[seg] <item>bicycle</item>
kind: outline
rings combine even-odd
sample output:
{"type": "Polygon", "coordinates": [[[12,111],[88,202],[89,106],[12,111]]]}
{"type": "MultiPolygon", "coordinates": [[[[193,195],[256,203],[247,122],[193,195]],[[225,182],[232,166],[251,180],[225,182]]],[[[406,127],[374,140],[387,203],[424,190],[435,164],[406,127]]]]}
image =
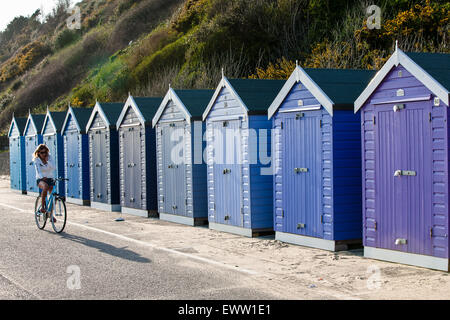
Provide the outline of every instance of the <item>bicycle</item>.
{"type": "MultiPolygon", "coordinates": [[[[40,212],[42,204],[41,197],[42,197],[41,193],[37,198],[35,204],[35,219],[37,226],[42,231],[45,227],[50,213],[50,220],[52,224],[53,229],[56,233],[60,233],[64,230],[66,223],[67,218],[67,214],[65,202],[65,198],[56,193],[55,190],[57,188],[53,188],[52,194],[49,194],[46,200],[46,207],[47,209],[45,213],[40,212]]],[[[67,181],[69,179],[59,178],[55,181],[67,181]]]]}

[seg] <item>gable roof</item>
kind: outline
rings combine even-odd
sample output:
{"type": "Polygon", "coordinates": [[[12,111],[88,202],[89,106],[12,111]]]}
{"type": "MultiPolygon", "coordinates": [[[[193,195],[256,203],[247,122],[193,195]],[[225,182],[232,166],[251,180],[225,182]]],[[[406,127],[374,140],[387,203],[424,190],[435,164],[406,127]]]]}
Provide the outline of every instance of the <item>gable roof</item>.
{"type": "Polygon", "coordinates": [[[202,114],[206,106],[211,99],[214,92],[213,90],[177,90],[170,88],[167,92],[152,121],[153,128],[156,125],[163,113],[168,104],[171,100],[185,113],[186,119],[188,123],[195,119],[201,119],[202,114]]]}
{"type": "Polygon", "coordinates": [[[44,123],[41,130],[41,134],[43,134],[46,124],[49,120],[51,124],[54,128],[57,133],[61,133],[61,130],[63,126],[66,116],[66,112],[52,112],[48,110],[47,109],[47,113],[45,117],[44,123]]]}
{"type": "Polygon", "coordinates": [[[89,131],[96,114],[98,113],[103,119],[109,128],[115,127],[117,120],[121,113],[124,104],[118,102],[112,103],[104,103],[96,102],[96,104],[92,110],[90,117],[86,125],[86,132],[89,131]]]}
{"type": "Polygon", "coordinates": [[[285,80],[246,79],[228,79],[224,76],[223,76],[212,98],[203,114],[203,120],[206,119],[221,91],[225,87],[227,87],[235,98],[247,112],[249,114],[266,114],[268,106],[270,105],[285,83],[285,80]]]}
{"type": "Polygon", "coordinates": [[[400,64],[434,94],[438,97],[448,106],[450,98],[449,92],[450,86],[450,54],[434,53],[405,53],[397,47],[396,50],[356,100],[354,104],[354,111],[355,113],[362,107],[392,69],[400,64]]]}
{"type": "Polygon", "coordinates": [[[69,104],[69,108],[66,115],[62,128],[62,133],[64,133],[66,128],[67,123],[69,119],[69,115],[72,115],[75,120],[79,133],[85,133],[86,126],[90,118],[93,108],[72,108],[69,104]]]}
{"type": "Polygon", "coordinates": [[[448,92],[450,89],[450,54],[440,53],[421,53],[405,52],[406,55],[429,74],[444,87],[448,92]]]}
{"type": "Polygon", "coordinates": [[[8,133],[8,136],[12,135],[10,134],[14,124],[17,128],[17,131],[18,129],[20,135],[22,135],[24,134],[24,130],[27,122],[27,118],[24,117],[20,118],[13,117],[13,119],[12,119],[8,133]]]}
{"type": "Polygon", "coordinates": [[[41,134],[41,132],[44,122],[46,115],[42,114],[34,114],[34,115],[30,113],[27,119],[27,122],[23,133],[25,136],[25,132],[30,123],[34,128],[37,134],[41,134]]]}
{"type": "Polygon", "coordinates": [[[274,115],[285,99],[295,84],[301,82],[328,112],[332,117],[334,107],[339,106],[345,106],[352,107],[356,98],[367,85],[372,77],[375,75],[375,71],[369,70],[339,69],[304,69],[297,65],[296,67],[275,99],[269,107],[268,114],[269,119],[274,115]]]}
{"type": "Polygon", "coordinates": [[[118,129],[123,120],[129,107],[133,108],[139,118],[140,121],[143,126],[150,124],[158,109],[163,99],[160,97],[133,97],[130,95],[122,109],[121,113],[116,123],[116,126],[118,129]]]}

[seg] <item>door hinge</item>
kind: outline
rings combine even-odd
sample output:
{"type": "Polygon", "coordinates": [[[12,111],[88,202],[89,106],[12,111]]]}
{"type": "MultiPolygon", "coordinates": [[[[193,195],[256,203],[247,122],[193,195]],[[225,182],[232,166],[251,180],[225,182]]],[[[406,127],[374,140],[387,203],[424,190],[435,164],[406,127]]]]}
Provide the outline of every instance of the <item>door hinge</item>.
{"type": "Polygon", "coordinates": [[[375,126],[376,122],[376,118],[374,114],[373,119],[373,123],[375,126]]]}
{"type": "Polygon", "coordinates": [[[429,114],[429,122],[432,122],[432,115],[430,111],[429,114]]]}
{"type": "Polygon", "coordinates": [[[189,199],[185,198],[185,203],[186,207],[188,204],[188,200],[189,199]]]}
{"type": "Polygon", "coordinates": [[[283,129],[283,122],[281,122],[281,129],[283,129]]]}
{"type": "Polygon", "coordinates": [[[322,128],[322,120],[320,120],[319,123],[320,128],[322,128]]]}
{"type": "Polygon", "coordinates": [[[430,238],[434,237],[433,236],[433,229],[431,226],[430,231],[430,238]]]}
{"type": "Polygon", "coordinates": [[[374,229],[376,232],[377,228],[377,223],[375,220],[374,225],[374,229]]]}
{"type": "Polygon", "coordinates": [[[325,223],[324,222],[324,216],[322,215],[321,214],[320,219],[321,224],[325,223]]]}
{"type": "Polygon", "coordinates": [[[162,202],[166,201],[165,200],[163,195],[162,198],[162,202]]]}
{"type": "Polygon", "coordinates": [[[282,209],[281,212],[281,217],[284,218],[284,209],[282,209]]]}

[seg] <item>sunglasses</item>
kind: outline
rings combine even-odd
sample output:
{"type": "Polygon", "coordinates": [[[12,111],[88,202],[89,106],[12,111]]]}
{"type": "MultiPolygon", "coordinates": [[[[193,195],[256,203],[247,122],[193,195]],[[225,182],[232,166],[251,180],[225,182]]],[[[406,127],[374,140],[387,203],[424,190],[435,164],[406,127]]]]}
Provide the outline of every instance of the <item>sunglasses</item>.
{"type": "Polygon", "coordinates": [[[39,154],[47,154],[49,152],[45,151],[41,151],[43,152],[39,152],[39,154]]]}

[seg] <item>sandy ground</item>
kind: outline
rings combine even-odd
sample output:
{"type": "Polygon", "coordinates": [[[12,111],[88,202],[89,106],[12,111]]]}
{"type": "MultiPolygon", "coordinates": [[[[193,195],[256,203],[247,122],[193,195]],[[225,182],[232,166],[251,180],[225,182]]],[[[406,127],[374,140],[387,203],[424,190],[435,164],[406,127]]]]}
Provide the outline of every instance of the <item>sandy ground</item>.
{"type": "MultiPolygon", "coordinates": [[[[362,258],[362,249],[335,253],[277,242],[272,237],[250,238],[214,231],[204,227],[191,227],[157,220],[124,215],[125,222],[113,222],[118,214],[98,211],[87,207],[68,205],[70,223],[66,229],[67,234],[77,225],[119,235],[123,241],[133,239],[150,245],[177,251],[193,257],[208,259],[207,263],[216,262],[219,267],[234,268],[250,275],[245,281],[254,282],[265,288],[270,288],[270,292],[279,299],[450,299],[450,278],[448,273],[362,258]]],[[[8,190],[9,177],[3,176],[0,180],[0,189],[4,192],[9,192],[15,204],[31,210],[33,202],[32,197],[15,194],[8,190]]],[[[5,195],[0,201],[5,204],[5,195]]]]}

